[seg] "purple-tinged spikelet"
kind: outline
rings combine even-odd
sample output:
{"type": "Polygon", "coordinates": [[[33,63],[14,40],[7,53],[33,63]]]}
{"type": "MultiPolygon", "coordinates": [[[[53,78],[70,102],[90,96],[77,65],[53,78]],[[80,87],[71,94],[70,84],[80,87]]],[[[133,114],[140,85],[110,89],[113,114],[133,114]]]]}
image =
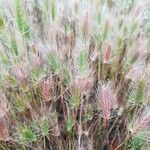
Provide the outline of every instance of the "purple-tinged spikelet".
{"type": "Polygon", "coordinates": [[[115,101],[116,103],[115,93],[111,83],[109,82],[105,83],[102,83],[99,88],[98,91],[98,95],[97,95],[99,106],[99,110],[103,111],[102,112],[102,115],[105,120],[109,120],[111,116],[111,112],[114,107],[115,101]]]}
{"type": "Polygon", "coordinates": [[[0,118],[0,140],[7,141],[9,137],[9,131],[7,121],[7,119],[5,118],[1,119],[3,118],[0,118]]]}
{"type": "Polygon", "coordinates": [[[87,11],[84,18],[83,25],[83,36],[86,38],[88,34],[89,30],[88,16],[88,11],[87,11]]]}
{"type": "Polygon", "coordinates": [[[51,98],[52,94],[52,88],[50,82],[50,80],[48,79],[44,80],[43,80],[41,84],[41,92],[44,100],[46,101],[50,101],[52,97],[51,98]]]}
{"type": "Polygon", "coordinates": [[[15,76],[21,84],[26,85],[27,84],[29,80],[27,71],[26,67],[20,66],[16,66],[13,71],[15,76]]]}
{"type": "Polygon", "coordinates": [[[112,51],[111,45],[108,45],[106,49],[104,51],[103,56],[103,60],[104,64],[108,64],[110,62],[112,51]]]}

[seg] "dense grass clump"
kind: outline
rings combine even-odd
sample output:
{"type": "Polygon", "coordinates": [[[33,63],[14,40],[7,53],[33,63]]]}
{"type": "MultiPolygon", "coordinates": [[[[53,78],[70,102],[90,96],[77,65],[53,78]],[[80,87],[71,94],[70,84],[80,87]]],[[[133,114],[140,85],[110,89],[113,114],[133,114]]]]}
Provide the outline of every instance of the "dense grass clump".
{"type": "Polygon", "coordinates": [[[0,0],[0,150],[150,150],[150,49],[150,4],[149,0],[7,0],[0,0]]]}

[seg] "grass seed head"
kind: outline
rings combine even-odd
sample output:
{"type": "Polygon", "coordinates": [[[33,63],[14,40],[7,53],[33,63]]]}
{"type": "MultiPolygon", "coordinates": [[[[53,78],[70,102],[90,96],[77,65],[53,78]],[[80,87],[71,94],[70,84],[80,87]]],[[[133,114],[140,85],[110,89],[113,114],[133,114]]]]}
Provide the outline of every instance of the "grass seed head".
{"type": "Polygon", "coordinates": [[[98,109],[102,111],[102,115],[104,119],[109,120],[111,116],[112,109],[113,109],[116,102],[116,99],[115,92],[111,83],[109,82],[105,82],[107,83],[101,83],[99,87],[97,95],[98,103],[99,107],[98,105],[98,109]]]}

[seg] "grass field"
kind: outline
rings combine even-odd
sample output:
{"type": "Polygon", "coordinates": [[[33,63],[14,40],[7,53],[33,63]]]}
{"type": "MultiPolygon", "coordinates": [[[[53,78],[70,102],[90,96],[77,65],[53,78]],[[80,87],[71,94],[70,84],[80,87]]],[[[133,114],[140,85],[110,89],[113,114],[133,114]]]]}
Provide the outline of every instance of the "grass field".
{"type": "Polygon", "coordinates": [[[0,150],[150,150],[150,0],[0,0],[0,150]]]}

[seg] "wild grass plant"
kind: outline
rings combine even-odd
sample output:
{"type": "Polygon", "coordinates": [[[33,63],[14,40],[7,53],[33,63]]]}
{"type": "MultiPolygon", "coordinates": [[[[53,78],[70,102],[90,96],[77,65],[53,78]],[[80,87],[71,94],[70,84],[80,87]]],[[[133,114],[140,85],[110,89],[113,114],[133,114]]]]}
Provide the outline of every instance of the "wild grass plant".
{"type": "Polygon", "coordinates": [[[0,150],[150,150],[150,39],[150,0],[6,0],[0,0],[0,150]]]}

